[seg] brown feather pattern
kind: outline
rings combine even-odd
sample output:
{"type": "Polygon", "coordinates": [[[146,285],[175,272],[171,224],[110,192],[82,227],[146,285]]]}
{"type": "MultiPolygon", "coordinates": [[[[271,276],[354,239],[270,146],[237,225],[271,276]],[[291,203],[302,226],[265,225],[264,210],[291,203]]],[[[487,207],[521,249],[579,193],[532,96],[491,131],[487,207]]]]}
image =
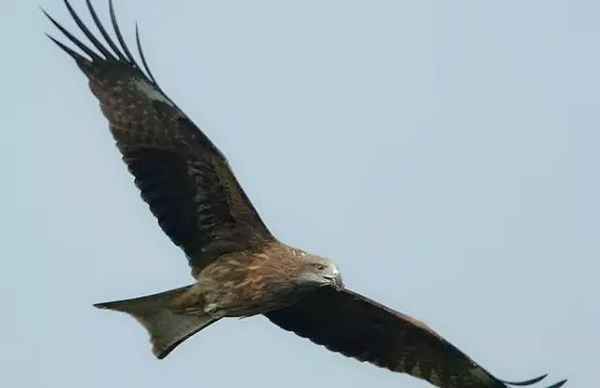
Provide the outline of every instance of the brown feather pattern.
{"type": "MultiPolygon", "coordinates": [[[[158,220],[159,225],[172,241],[183,249],[196,272],[222,254],[252,248],[274,239],[242,189],[223,155],[208,138],[162,91],[151,74],[144,58],[143,62],[148,74],[147,76],[136,63],[118,27],[112,2],[109,7],[114,30],[125,56],[121,53],[104,28],[88,0],[88,8],[109,47],[103,46],[99,39],[94,36],[77,15],[71,5],[64,1],[79,27],[104,57],[87,47],[53,19],[51,20],[67,38],[88,54],[91,60],[60,44],[76,61],[89,80],[90,88],[99,101],[102,110],[109,122],[111,131],[141,194],[158,220]],[[117,55],[111,53],[109,46],[117,55]]],[[[143,56],[137,33],[138,52],[143,56]]]]}
{"type": "MultiPolygon", "coordinates": [[[[503,381],[496,378],[423,323],[371,300],[347,289],[339,291],[332,288],[322,288],[293,305],[284,309],[266,313],[266,317],[278,326],[326,347],[330,350],[398,372],[406,373],[418,378],[426,380],[436,386],[446,388],[503,388],[507,386],[503,381]]],[[[544,376],[527,381],[512,383],[514,385],[529,385],[539,381],[544,376]]],[[[563,386],[564,380],[551,387],[563,386]]]]}

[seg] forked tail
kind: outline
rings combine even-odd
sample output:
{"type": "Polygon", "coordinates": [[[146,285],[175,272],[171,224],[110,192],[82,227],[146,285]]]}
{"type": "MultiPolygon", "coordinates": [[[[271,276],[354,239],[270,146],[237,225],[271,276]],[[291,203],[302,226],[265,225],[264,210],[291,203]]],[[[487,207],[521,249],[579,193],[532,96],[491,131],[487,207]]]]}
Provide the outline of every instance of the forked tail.
{"type": "Polygon", "coordinates": [[[176,297],[186,292],[192,285],[152,295],[131,299],[96,304],[93,306],[103,309],[107,309],[124,312],[132,316],[145,327],[150,335],[154,355],[160,359],[166,357],[175,347],[200,330],[218,320],[206,314],[185,314],[177,311],[172,303],[176,297]]]}

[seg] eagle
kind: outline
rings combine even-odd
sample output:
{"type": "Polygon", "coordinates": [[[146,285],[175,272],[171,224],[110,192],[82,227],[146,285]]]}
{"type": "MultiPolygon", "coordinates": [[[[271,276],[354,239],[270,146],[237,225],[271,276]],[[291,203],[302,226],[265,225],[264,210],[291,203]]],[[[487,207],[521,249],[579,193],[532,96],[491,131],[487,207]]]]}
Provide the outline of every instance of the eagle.
{"type": "MultiPolygon", "coordinates": [[[[284,244],[271,233],[242,189],[223,154],[160,87],[149,67],[143,52],[137,25],[135,34],[137,61],[119,29],[112,0],[108,4],[113,37],[108,32],[89,0],[85,2],[98,33],[93,33],[77,14],[69,2],[64,0],[67,10],[89,43],[85,44],[42,9],[51,22],[75,47],[71,47],[52,36],[47,36],[70,56],[88,79],[90,89],[98,100],[123,159],[134,179],[135,184],[164,232],[185,253],[195,281],[192,285],[144,297],[96,304],[98,308],[124,312],[134,317],[149,333],[154,355],[161,359],[189,337],[223,318],[263,315],[276,325],[338,353],[397,372],[408,374],[443,388],[495,388],[531,385],[540,382],[546,375],[523,381],[507,381],[497,378],[424,323],[376,302],[345,287],[336,265],[330,260],[284,244]]],[[[547,387],[554,388],[564,386],[566,379],[547,387]]]]}

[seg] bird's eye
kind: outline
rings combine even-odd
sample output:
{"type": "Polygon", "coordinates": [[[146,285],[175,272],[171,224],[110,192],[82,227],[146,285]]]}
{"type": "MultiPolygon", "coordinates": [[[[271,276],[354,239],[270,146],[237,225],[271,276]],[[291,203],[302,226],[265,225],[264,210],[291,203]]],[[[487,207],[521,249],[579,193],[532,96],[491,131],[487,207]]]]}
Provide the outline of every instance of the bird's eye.
{"type": "Polygon", "coordinates": [[[325,265],[321,264],[315,264],[314,266],[317,270],[321,271],[325,269],[326,267],[325,265]]]}

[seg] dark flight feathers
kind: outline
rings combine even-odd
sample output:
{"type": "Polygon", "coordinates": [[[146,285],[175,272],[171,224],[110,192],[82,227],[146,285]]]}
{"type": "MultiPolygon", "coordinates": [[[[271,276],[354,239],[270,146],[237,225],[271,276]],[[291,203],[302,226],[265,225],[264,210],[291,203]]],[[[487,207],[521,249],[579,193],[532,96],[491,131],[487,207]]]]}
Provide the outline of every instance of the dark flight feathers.
{"type": "MultiPolygon", "coordinates": [[[[267,313],[267,318],[280,327],[326,347],[330,350],[398,372],[407,373],[415,377],[427,380],[436,386],[450,388],[502,388],[511,385],[521,386],[533,384],[543,379],[545,375],[525,381],[511,382],[500,380],[496,378],[423,323],[380,304],[349,290],[338,291],[331,288],[322,288],[295,305],[284,309],[267,313]]],[[[564,384],[566,380],[555,384],[547,388],[558,388],[564,384]]]]}
{"type": "Polygon", "coordinates": [[[50,36],[53,41],[73,58],[89,79],[90,88],[99,100],[103,112],[109,121],[111,130],[130,172],[134,175],[136,184],[164,232],[185,252],[196,272],[221,254],[253,248],[273,238],[238,183],[224,156],[160,88],[148,65],[141,46],[139,32],[136,26],[136,44],[143,68],[139,66],[126,44],[117,22],[112,1],[109,6],[111,22],[119,45],[113,41],[88,0],[87,5],[92,18],[107,46],[94,35],[76,13],[69,2],[65,1],[68,10],[78,26],[97,51],[84,44],[44,11],[50,20],[86,57],[50,36]]]}

